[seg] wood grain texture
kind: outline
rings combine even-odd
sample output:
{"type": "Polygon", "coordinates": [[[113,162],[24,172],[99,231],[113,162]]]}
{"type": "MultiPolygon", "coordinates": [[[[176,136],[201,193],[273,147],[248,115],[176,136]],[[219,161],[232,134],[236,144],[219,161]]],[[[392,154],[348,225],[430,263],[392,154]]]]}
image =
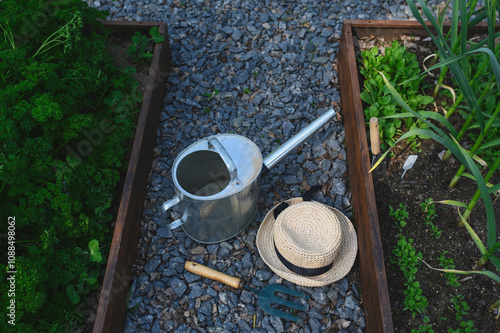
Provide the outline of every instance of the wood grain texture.
{"type": "MultiPolygon", "coordinates": [[[[358,77],[355,49],[355,37],[377,36],[387,39],[397,38],[403,35],[428,36],[426,30],[417,21],[345,20],[343,26],[338,57],[340,86],[342,102],[342,108],[346,137],[345,141],[349,170],[349,178],[352,195],[352,203],[359,244],[359,256],[366,323],[366,333],[394,332],[387,285],[375,196],[373,181],[369,171],[371,167],[362,102],[360,96],[360,84],[358,77]]],[[[469,33],[487,33],[487,23],[480,23],[469,33]]],[[[450,23],[445,23],[444,29],[449,30],[450,23]]],[[[500,31],[500,25],[496,24],[496,31],[500,31]]]]}
{"type": "Polygon", "coordinates": [[[355,58],[352,27],[349,22],[344,22],[338,56],[340,85],[341,89],[342,107],[346,137],[345,141],[349,170],[349,177],[352,196],[352,204],[358,238],[361,276],[364,304],[367,333],[392,332],[393,328],[381,242],[372,176],[369,172],[370,168],[369,155],[362,103],[360,97],[360,89],[355,58]]]}
{"type": "Polygon", "coordinates": [[[104,279],[96,315],[93,332],[122,332],[126,311],[126,298],[130,283],[133,278],[132,271],[140,230],[140,224],[148,179],[153,157],[153,151],[156,141],[156,131],[160,112],[162,108],[164,91],[170,60],[170,54],[167,24],[163,22],[129,22],[105,21],[104,26],[111,29],[112,33],[131,35],[136,31],[147,31],[154,26],[158,27],[161,35],[165,36],[165,42],[156,44],[154,51],[134,139],[114,231],[104,279]]]}
{"type": "Polygon", "coordinates": [[[231,276],[218,271],[198,263],[190,261],[187,261],[184,266],[186,270],[192,273],[223,283],[237,289],[240,289],[244,286],[240,278],[231,276]]]}

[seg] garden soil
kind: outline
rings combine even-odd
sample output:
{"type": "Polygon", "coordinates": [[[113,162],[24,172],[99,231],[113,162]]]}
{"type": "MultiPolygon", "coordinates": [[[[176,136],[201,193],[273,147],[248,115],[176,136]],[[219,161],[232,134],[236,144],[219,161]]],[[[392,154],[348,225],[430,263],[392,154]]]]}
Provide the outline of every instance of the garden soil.
{"type": "MultiPolygon", "coordinates": [[[[423,201],[429,198],[436,200],[455,200],[468,203],[478,187],[473,180],[462,178],[454,189],[448,187],[450,180],[461,164],[453,157],[445,163],[437,155],[444,150],[442,146],[431,141],[422,142],[422,149],[412,169],[408,170],[402,180],[402,167],[408,155],[414,153],[408,148],[403,148],[400,154],[396,155],[373,172],[377,208],[386,267],[386,272],[395,332],[411,332],[412,328],[417,328],[423,323],[422,316],[427,314],[435,332],[447,332],[450,328],[457,329],[461,321],[472,320],[478,332],[499,332],[498,311],[487,313],[487,308],[499,299],[498,285],[483,275],[457,275],[461,286],[456,288],[447,284],[447,280],[442,272],[433,270],[421,263],[417,275],[417,279],[429,304],[424,314],[413,317],[409,311],[403,310],[405,296],[402,292],[406,289],[404,276],[399,266],[392,262],[393,256],[392,252],[397,243],[399,233],[394,218],[389,214],[391,206],[396,210],[400,204],[405,205],[409,215],[408,222],[402,232],[407,239],[411,238],[416,252],[421,252],[424,261],[432,267],[440,268],[438,258],[443,251],[447,259],[452,259],[457,270],[472,270],[474,264],[480,256],[478,249],[465,227],[458,227],[459,217],[456,207],[436,203],[437,218],[432,222],[443,233],[439,239],[432,237],[430,229],[424,222],[425,214],[420,206],[423,201]],[[450,301],[451,295],[462,295],[470,308],[467,315],[457,322],[455,309],[450,301]]],[[[471,214],[469,223],[483,241],[486,242],[486,218],[483,202],[479,201],[471,214]]],[[[496,200],[495,205],[496,219],[500,219],[500,200],[496,200]]],[[[495,272],[493,265],[488,264],[485,269],[495,272]]]]}

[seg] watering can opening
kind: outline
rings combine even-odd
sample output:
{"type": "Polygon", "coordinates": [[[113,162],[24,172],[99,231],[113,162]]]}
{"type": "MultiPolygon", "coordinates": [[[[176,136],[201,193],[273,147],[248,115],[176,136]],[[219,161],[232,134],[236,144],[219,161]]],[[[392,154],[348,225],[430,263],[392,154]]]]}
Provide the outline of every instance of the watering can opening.
{"type": "Polygon", "coordinates": [[[224,190],[228,185],[231,179],[229,171],[220,155],[216,152],[205,150],[200,150],[189,154],[180,161],[177,169],[176,176],[179,184],[183,190],[193,195],[200,196],[212,196],[224,190]]]}

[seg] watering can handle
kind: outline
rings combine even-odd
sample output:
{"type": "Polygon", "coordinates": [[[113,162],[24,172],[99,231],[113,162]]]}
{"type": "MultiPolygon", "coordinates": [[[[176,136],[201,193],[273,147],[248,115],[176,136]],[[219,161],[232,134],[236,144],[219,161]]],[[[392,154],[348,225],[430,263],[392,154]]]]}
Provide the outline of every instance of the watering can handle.
{"type": "Polygon", "coordinates": [[[218,271],[198,263],[190,261],[185,262],[185,269],[192,273],[218,281],[233,287],[239,289],[243,287],[243,283],[240,278],[235,277],[227,275],[218,271]]]}
{"type": "Polygon", "coordinates": [[[208,140],[208,146],[209,148],[213,147],[220,156],[224,162],[230,174],[231,183],[235,188],[239,188],[242,186],[242,182],[238,178],[237,172],[237,168],[228,152],[223,146],[217,138],[212,138],[208,140]]]}
{"type": "MultiPolygon", "coordinates": [[[[161,208],[162,210],[162,215],[165,215],[167,210],[171,208],[180,202],[180,199],[177,197],[175,197],[167,201],[163,204],[161,208]]],[[[174,229],[180,226],[184,223],[182,220],[183,219],[177,219],[168,225],[169,229],[174,229]]]]}

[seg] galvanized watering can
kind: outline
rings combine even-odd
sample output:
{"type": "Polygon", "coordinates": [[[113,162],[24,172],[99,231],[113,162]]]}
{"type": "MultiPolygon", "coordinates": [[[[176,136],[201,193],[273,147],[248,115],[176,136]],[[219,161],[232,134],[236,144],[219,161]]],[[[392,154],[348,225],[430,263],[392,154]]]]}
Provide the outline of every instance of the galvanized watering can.
{"type": "Polygon", "coordinates": [[[254,142],[242,136],[233,134],[221,134],[208,137],[194,143],[181,152],[174,161],[172,169],[172,177],[175,187],[175,196],[162,205],[163,214],[177,204],[181,217],[169,225],[171,229],[182,226],[186,234],[197,242],[209,244],[216,243],[229,239],[237,235],[249,225],[255,216],[258,200],[260,176],[271,168],[323,126],[336,114],[332,108],[263,159],[260,151],[254,142]]]}

